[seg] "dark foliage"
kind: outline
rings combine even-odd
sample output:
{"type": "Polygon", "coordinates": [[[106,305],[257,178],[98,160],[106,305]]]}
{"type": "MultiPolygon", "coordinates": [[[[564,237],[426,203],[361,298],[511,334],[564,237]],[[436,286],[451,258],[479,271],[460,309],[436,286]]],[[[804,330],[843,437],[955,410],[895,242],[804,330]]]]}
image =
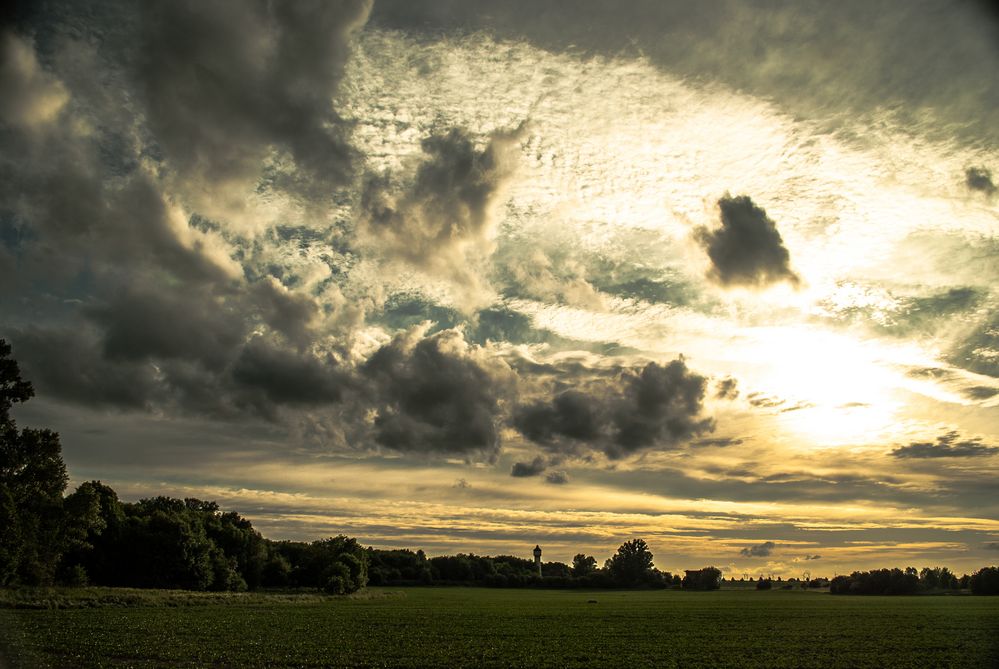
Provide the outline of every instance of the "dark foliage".
{"type": "Polygon", "coordinates": [[[629,586],[652,582],[657,579],[654,571],[653,556],[648,547],[647,543],[642,539],[633,539],[622,544],[614,556],[607,561],[605,567],[613,579],[621,585],[629,586]]]}
{"type": "Polygon", "coordinates": [[[376,586],[385,585],[413,585],[428,584],[432,582],[432,573],[430,564],[422,550],[414,552],[409,550],[380,550],[368,547],[367,552],[369,565],[368,572],[369,583],[376,586]]]}
{"type": "Polygon", "coordinates": [[[984,595],[999,595],[999,567],[991,566],[982,569],[971,576],[969,580],[969,586],[973,594],[984,595]]]}
{"type": "Polygon", "coordinates": [[[572,569],[573,576],[577,577],[584,577],[596,571],[597,567],[597,563],[594,557],[580,553],[574,556],[573,560],[572,569]]]}
{"type": "Polygon", "coordinates": [[[830,594],[894,595],[914,594],[919,591],[919,579],[914,567],[903,570],[895,568],[875,570],[867,572],[853,572],[850,576],[840,575],[835,577],[830,584],[830,594]]]}
{"type": "Polygon", "coordinates": [[[957,590],[967,586],[975,577],[958,578],[945,567],[923,568],[920,572],[911,566],[903,570],[898,568],[874,570],[867,572],[854,572],[848,576],[842,575],[835,577],[830,583],[830,593],[837,594],[902,595],[957,590]]]}
{"type": "Polygon", "coordinates": [[[686,570],[681,583],[683,589],[698,590],[712,590],[719,589],[721,584],[721,571],[714,567],[708,567],[698,570],[686,570]]]}
{"type": "Polygon", "coordinates": [[[65,535],[66,519],[62,495],[68,480],[58,435],[50,430],[25,428],[19,431],[9,412],[13,404],[27,401],[35,394],[30,383],[21,378],[18,363],[10,357],[11,347],[0,338],[0,520],[4,521],[0,526],[0,584],[48,585],[54,582],[60,554],[68,542],[65,535]]]}

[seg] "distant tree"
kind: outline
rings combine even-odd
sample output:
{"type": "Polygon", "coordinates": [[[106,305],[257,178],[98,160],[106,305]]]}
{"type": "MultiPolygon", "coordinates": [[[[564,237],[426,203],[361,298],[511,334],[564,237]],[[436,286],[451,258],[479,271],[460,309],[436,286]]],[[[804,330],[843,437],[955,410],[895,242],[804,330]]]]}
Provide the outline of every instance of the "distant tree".
{"type": "Polygon", "coordinates": [[[567,564],[555,561],[550,562],[544,562],[542,565],[542,577],[545,579],[561,579],[566,580],[572,578],[572,568],[567,564]]]}
{"type": "Polygon", "coordinates": [[[291,564],[286,558],[281,555],[273,552],[264,564],[261,575],[261,585],[265,587],[286,587],[290,584],[291,570],[291,564]]]}
{"type": "Polygon", "coordinates": [[[756,590],[770,590],[773,586],[773,582],[768,578],[762,578],[757,581],[756,586],[756,590]]]}
{"type": "Polygon", "coordinates": [[[612,578],[621,585],[636,585],[647,581],[652,574],[653,564],[653,556],[646,542],[642,539],[633,539],[622,544],[615,555],[607,561],[606,567],[612,578]]]}
{"type": "Polygon", "coordinates": [[[974,573],[969,580],[970,589],[973,594],[982,595],[995,595],[999,594],[999,567],[991,566],[982,569],[974,573]]]}
{"type": "Polygon", "coordinates": [[[218,575],[218,566],[214,557],[216,547],[207,537],[204,527],[181,500],[163,497],[141,500],[137,504],[125,506],[126,521],[122,531],[119,557],[121,570],[113,577],[116,585],[197,590],[210,589],[218,575]]]}
{"type": "Polygon", "coordinates": [[[299,575],[307,575],[308,584],[332,594],[347,594],[359,590],[367,585],[367,553],[355,539],[341,535],[313,542],[310,546],[306,558],[299,575]]]}
{"type": "Polygon", "coordinates": [[[574,556],[572,566],[572,575],[577,578],[585,577],[597,570],[597,560],[592,556],[588,556],[581,553],[574,556]]]}
{"type": "MultiPolygon", "coordinates": [[[[67,508],[72,509],[75,505],[86,510],[86,522],[78,523],[73,531],[76,542],[63,557],[64,568],[74,569],[78,566],[84,570],[89,581],[96,584],[113,584],[122,571],[131,567],[123,565],[123,539],[122,534],[126,521],[124,507],[113,488],[98,481],[89,481],[81,484],[74,493],[67,498],[67,508]],[[97,518],[93,517],[93,500],[97,504],[97,518]],[[74,497],[79,499],[74,502],[69,499],[74,497]]],[[[71,511],[70,515],[82,515],[71,511]]]]}
{"type": "Polygon", "coordinates": [[[368,547],[367,551],[369,563],[369,582],[373,585],[392,585],[401,584],[405,585],[426,584],[432,582],[432,578],[430,565],[423,551],[399,550],[383,550],[368,547]]]}
{"type": "Polygon", "coordinates": [[[875,570],[867,572],[853,572],[849,576],[841,575],[835,577],[830,584],[830,594],[888,595],[896,595],[915,594],[921,589],[920,581],[913,568],[904,570],[896,568],[875,570]]]}

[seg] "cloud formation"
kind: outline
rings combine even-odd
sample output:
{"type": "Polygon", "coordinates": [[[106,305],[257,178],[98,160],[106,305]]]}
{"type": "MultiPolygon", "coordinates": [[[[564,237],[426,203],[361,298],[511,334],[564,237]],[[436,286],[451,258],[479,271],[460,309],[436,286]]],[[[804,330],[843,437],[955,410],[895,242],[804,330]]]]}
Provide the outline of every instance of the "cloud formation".
{"type": "Polygon", "coordinates": [[[569,477],[565,471],[554,471],[548,473],[545,477],[546,483],[557,485],[564,485],[569,483],[569,477]]]}
{"type": "Polygon", "coordinates": [[[351,382],[346,373],[337,369],[336,361],[327,355],[325,360],[311,354],[300,354],[268,343],[256,336],[244,346],[232,369],[232,379],[246,388],[262,393],[269,401],[277,405],[321,405],[339,401],[342,397],[344,388],[350,386],[351,382]]]}
{"type": "Polygon", "coordinates": [[[0,98],[0,122],[11,126],[32,129],[52,122],[69,100],[69,95],[64,85],[40,66],[35,57],[34,48],[30,41],[11,32],[5,31],[0,34],[0,91],[5,92],[0,98]]]}
{"type": "Polygon", "coordinates": [[[514,169],[513,149],[523,128],[493,133],[484,148],[477,148],[472,136],[461,128],[452,128],[445,132],[429,136],[420,143],[425,156],[408,187],[401,193],[393,189],[387,177],[369,178],[362,193],[359,228],[383,257],[403,261],[432,275],[453,282],[464,294],[465,301],[481,301],[482,278],[473,268],[492,252],[496,221],[494,210],[514,169]]]}
{"type": "Polygon", "coordinates": [[[738,381],[732,377],[726,377],[717,381],[715,385],[716,397],[720,399],[726,399],[730,400],[735,399],[739,396],[738,381]]]}
{"type": "Polygon", "coordinates": [[[530,477],[535,476],[544,472],[547,466],[546,460],[542,456],[537,456],[532,461],[527,463],[518,461],[513,464],[511,471],[511,476],[516,477],[530,477]]]}
{"type": "Polygon", "coordinates": [[[145,99],[147,121],[168,162],[193,189],[202,184],[214,188],[237,182],[252,184],[262,175],[261,169],[274,152],[288,154],[298,170],[277,175],[278,184],[316,196],[333,186],[345,184],[352,170],[352,152],[331,102],[349,55],[349,35],[365,23],[372,0],[347,0],[325,3],[271,3],[259,0],[202,3],[191,0],[143,2],[140,6],[137,78],[145,99]]]}
{"type": "Polygon", "coordinates": [[[770,556],[776,547],[775,541],[767,541],[762,543],[744,548],[740,550],[740,555],[747,557],[765,557],[770,556]]]}
{"type": "Polygon", "coordinates": [[[719,80],[730,88],[773,100],[796,116],[823,119],[839,114],[851,121],[863,116],[881,118],[889,107],[903,121],[916,125],[928,112],[962,129],[971,141],[996,142],[999,86],[988,73],[998,60],[995,48],[995,15],[985,4],[954,0],[933,0],[875,7],[861,0],[845,0],[833,6],[816,0],[781,0],[763,5],[726,0],[694,7],[682,0],[635,0],[613,5],[597,0],[579,0],[569,5],[537,4],[522,0],[379,0],[373,11],[372,22],[393,29],[437,34],[448,30],[495,33],[502,39],[526,39],[550,52],[597,54],[610,58],[636,54],[668,73],[703,80],[719,80]],[[885,66],[894,74],[885,79],[885,66]]]}
{"type": "Polygon", "coordinates": [[[609,458],[616,459],[650,448],[672,448],[714,429],[714,420],[702,415],[707,379],[689,370],[681,358],[662,366],[653,362],[638,370],[627,370],[612,382],[597,383],[590,391],[566,390],[557,394],[549,402],[539,401],[517,407],[513,415],[513,425],[527,438],[554,452],[574,453],[592,448],[600,450],[609,458]]]}
{"type": "Polygon", "coordinates": [[[951,431],[938,437],[936,442],[913,442],[908,445],[899,447],[891,451],[891,455],[897,458],[923,459],[932,458],[955,457],[965,458],[970,457],[984,457],[999,453],[999,447],[983,444],[981,438],[961,439],[958,431],[951,431]]]}
{"type": "Polygon", "coordinates": [[[363,365],[360,372],[367,381],[369,401],[376,411],[373,422],[375,440],[381,445],[399,452],[428,454],[433,453],[494,458],[499,448],[499,405],[501,398],[513,391],[514,380],[508,368],[500,361],[488,359],[466,343],[460,331],[448,330],[429,337],[422,337],[422,332],[415,330],[397,337],[374,353],[363,365]]]}
{"type": "Polygon", "coordinates": [[[990,195],[994,194],[997,188],[993,180],[991,171],[983,167],[968,167],[965,172],[965,184],[971,190],[978,191],[990,195]]]}
{"type": "Polygon", "coordinates": [[[712,264],[708,277],[724,286],[740,286],[761,287],[784,281],[796,286],[800,283],[800,278],[790,267],[790,255],[773,220],[747,196],[726,196],[718,200],[721,227],[713,229],[702,227],[695,230],[694,236],[708,254],[712,264]]]}

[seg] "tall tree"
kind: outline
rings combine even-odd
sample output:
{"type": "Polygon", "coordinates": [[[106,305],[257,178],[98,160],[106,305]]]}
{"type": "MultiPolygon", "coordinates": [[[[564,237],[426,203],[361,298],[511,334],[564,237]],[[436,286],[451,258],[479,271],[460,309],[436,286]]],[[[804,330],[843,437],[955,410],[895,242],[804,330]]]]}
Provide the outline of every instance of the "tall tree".
{"type": "Polygon", "coordinates": [[[615,555],[607,561],[606,566],[613,579],[623,585],[635,585],[647,581],[653,575],[653,556],[646,542],[642,539],[633,539],[622,544],[615,555]]]}
{"type": "Polygon", "coordinates": [[[34,395],[32,385],[22,378],[17,361],[10,357],[12,347],[0,338],[0,517],[9,518],[13,511],[13,517],[0,532],[0,583],[21,582],[31,584],[47,584],[53,582],[64,543],[65,518],[62,495],[69,481],[62,455],[58,434],[50,430],[18,429],[10,414],[12,405],[29,400],[34,395]]]}

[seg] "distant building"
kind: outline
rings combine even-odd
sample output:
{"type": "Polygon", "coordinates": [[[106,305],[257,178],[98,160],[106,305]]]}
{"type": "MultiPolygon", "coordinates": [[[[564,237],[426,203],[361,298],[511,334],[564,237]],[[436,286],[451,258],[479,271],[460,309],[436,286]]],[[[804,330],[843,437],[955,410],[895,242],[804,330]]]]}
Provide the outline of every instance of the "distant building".
{"type": "Polygon", "coordinates": [[[537,544],[533,550],[535,565],[537,572],[537,574],[540,578],[542,575],[542,563],[541,559],[542,553],[542,549],[537,544]]]}
{"type": "Polygon", "coordinates": [[[698,570],[685,570],[685,575],[681,582],[684,589],[701,590],[710,590],[719,589],[721,582],[721,572],[716,568],[712,567],[709,567],[698,570]]]}

